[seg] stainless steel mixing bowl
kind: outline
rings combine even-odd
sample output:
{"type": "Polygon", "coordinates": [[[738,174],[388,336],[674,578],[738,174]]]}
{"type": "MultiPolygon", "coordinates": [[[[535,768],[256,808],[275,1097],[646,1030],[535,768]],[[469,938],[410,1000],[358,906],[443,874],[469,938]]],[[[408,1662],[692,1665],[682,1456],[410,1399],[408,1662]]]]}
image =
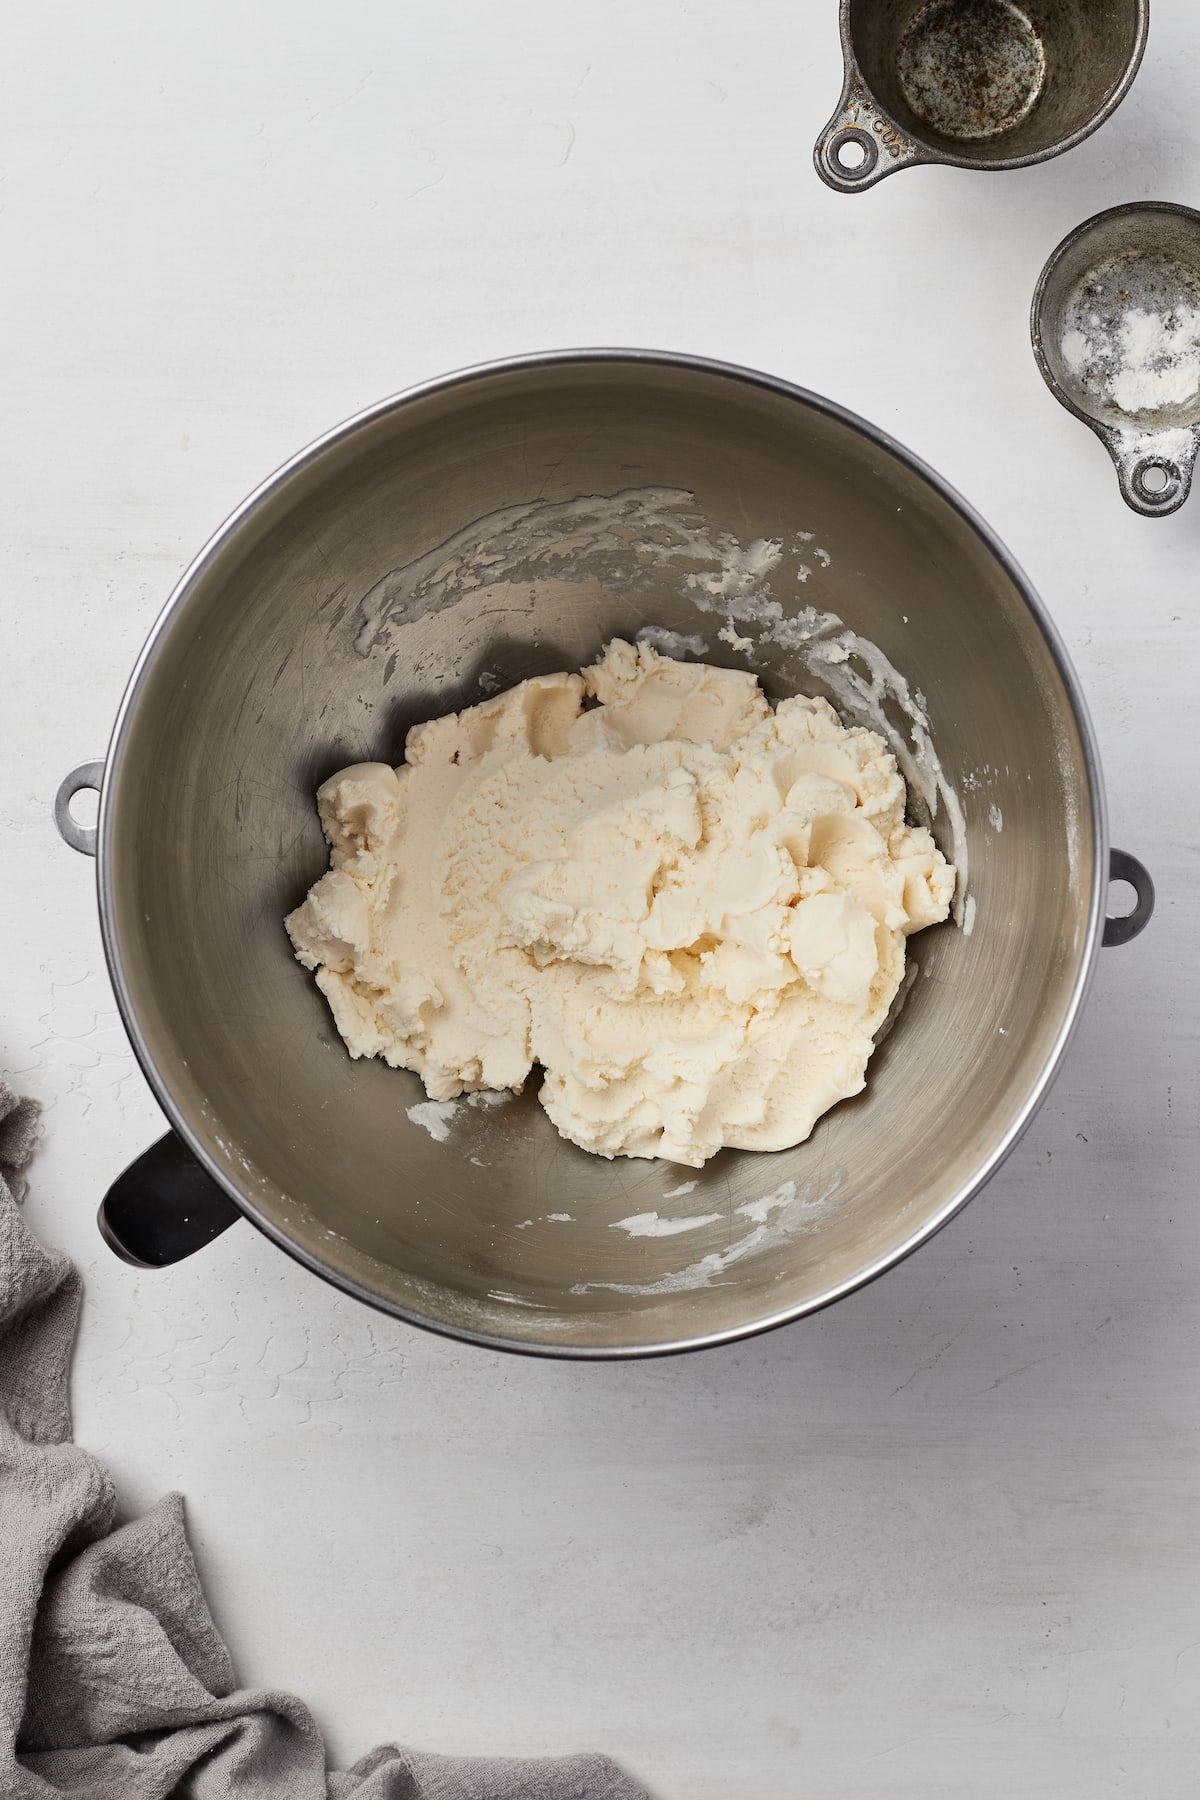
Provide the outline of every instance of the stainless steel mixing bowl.
{"type": "MultiPolygon", "coordinates": [[[[927,1239],[977,1191],[1014,1143],[1049,1085],[1078,1014],[1104,932],[1109,859],[1096,748],[1066,655],[1027,581],[991,532],[942,481],[882,434],[827,401],[751,372],[659,354],[595,352],[543,356],[466,372],[381,403],[300,454],[245,503],[184,574],[131,677],[104,768],[96,845],[103,935],[118,1001],[139,1058],[176,1131],[115,1185],[102,1212],[109,1241],[147,1265],[174,1259],[242,1213],[314,1271],[400,1317],[495,1346],[583,1356],[640,1354],[712,1344],[799,1317],[858,1286],[927,1239]],[[446,585],[471,521],[531,502],[553,503],[644,488],[691,490],[698,515],[728,544],[775,538],[816,549],[772,588],[787,617],[813,602],[873,641],[922,693],[940,760],[965,805],[973,930],[947,924],[911,942],[918,973],[902,1014],[871,1062],[866,1093],[828,1114],[803,1146],[770,1156],[725,1151],[697,1173],[647,1161],[595,1159],[560,1140],[531,1093],[495,1111],[465,1108],[443,1143],[406,1115],[424,1097],[416,1076],[348,1058],[312,979],[293,960],[281,921],[327,864],[312,796],[322,778],[352,760],[400,757],[406,727],[537,672],[580,667],[609,637],[652,625],[706,637],[712,660],[745,665],[694,603],[699,587],[635,533],[579,565],[549,527],[534,559],[446,585]],[[632,1237],[618,1222],[653,1212],[715,1214],[714,1222],[674,1237],[632,1237]]],[[[758,663],[771,696],[820,685],[797,652],[761,644],[758,663]]],[[[94,839],[69,819],[69,794],[102,779],[96,765],[64,781],[58,808],[67,834],[83,849],[94,839]]],[[[1108,931],[1127,938],[1146,920],[1153,896],[1140,865],[1129,863],[1139,908],[1108,931]]],[[[944,807],[933,827],[948,849],[944,807]]]]}

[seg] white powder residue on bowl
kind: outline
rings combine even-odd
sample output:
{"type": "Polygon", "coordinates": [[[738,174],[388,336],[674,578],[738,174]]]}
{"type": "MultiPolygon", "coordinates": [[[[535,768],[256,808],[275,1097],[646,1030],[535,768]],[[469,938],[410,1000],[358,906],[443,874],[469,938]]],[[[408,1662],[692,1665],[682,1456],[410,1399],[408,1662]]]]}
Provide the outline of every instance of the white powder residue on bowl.
{"type": "Polygon", "coordinates": [[[733,619],[731,618],[718,632],[718,638],[727,643],[735,650],[745,653],[751,653],[754,648],[753,640],[737,632],[733,619]]]}
{"type": "Polygon", "coordinates": [[[707,655],[709,648],[707,641],[697,634],[685,634],[659,625],[647,624],[636,633],[636,643],[646,643],[663,655],[676,660],[682,660],[689,656],[699,659],[707,655]]]}
{"type": "Polygon", "coordinates": [[[570,1291],[579,1296],[595,1290],[642,1296],[682,1292],[720,1282],[731,1266],[758,1251],[771,1250],[795,1234],[819,1229],[827,1216],[827,1208],[847,1180],[847,1170],[838,1168],[821,1188],[814,1179],[799,1185],[789,1179],[773,1192],[733,1208],[736,1215],[746,1220],[750,1228],[720,1251],[712,1252],[686,1267],[651,1280],[627,1282],[595,1281],[578,1283],[570,1291]]]}
{"type": "Polygon", "coordinates": [[[1072,306],[1068,311],[1069,326],[1061,339],[1061,350],[1067,368],[1089,391],[1126,413],[1135,414],[1186,405],[1200,395],[1200,309],[1182,304],[1160,313],[1131,305],[1116,318],[1072,306]]]}
{"type": "Polygon", "coordinates": [[[719,1222],[723,1216],[720,1212],[680,1217],[663,1217],[653,1210],[617,1221],[609,1228],[625,1230],[630,1237],[664,1237],[694,1230],[719,1222]]]}
{"type": "Polygon", "coordinates": [[[407,1117],[414,1123],[422,1127],[436,1142],[447,1142],[451,1127],[457,1115],[457,1107],[455,1101],[425,1101],[406,1109],[407,1117]]]}

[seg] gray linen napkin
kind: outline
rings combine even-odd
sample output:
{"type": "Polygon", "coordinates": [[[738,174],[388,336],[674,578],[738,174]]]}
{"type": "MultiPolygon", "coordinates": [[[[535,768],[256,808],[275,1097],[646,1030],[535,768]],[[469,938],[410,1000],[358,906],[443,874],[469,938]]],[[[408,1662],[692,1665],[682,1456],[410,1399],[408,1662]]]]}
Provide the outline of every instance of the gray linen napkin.
{"type": "Polygon", "coordinates": [[[313,1718],[301,1701],[276,1691],[237,1690],[231,1661],[208,1612],[184,1529],[182,1498],[170,1494],[144,1517],[118,1526],[112,1482],[97,1461],[69,1441],[68,1374],[81,1297],[79,1274],[63,1254],[45,1250],[30,1234],[16,1204],[37,1131],[36,1109],[0,1083],[0,1795],[5,1800],[169,1800],[524,1800],[650,1800],[645,1791],[602,1755],[535,1761],[455,1759],[384,1745],[343,1773],[326,1773],[323,1743],[313,1718]]]}

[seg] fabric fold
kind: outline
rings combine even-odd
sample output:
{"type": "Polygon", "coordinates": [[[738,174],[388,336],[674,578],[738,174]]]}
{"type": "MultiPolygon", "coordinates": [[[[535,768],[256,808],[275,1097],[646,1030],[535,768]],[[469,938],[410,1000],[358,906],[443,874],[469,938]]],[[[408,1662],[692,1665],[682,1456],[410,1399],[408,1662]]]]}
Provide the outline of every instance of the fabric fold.
{"type": "Polygon", "coordinates": [[[231,1660],[209,1612],[186,1534],[183,1498],[170,1493],[142,1517],[118,1524],[113,1486],[101,1464],[70,1441],[69,1370],[82,1293],[80,1277],[67,1257],[37,1243],[17,1206],[38,1132],[37,1108],[0,1083],[0,1792],[6,1800],[398,1800],[650,1800],[645,1791],[600,1754],[530,1761],[447,1757],[381,1745],[344,1773],[327,1773],[322,1735],[306,1705],[288,1694],[238,1688],[231,1660]]]}

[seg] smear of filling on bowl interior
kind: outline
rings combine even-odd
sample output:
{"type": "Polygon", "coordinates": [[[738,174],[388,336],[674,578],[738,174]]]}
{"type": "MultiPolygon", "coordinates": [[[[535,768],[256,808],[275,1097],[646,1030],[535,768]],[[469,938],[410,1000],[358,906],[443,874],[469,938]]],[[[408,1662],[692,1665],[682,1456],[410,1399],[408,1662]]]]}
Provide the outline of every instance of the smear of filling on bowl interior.
{"type": "Polygon", "coordinates": [[[547,675],[409,732],[404,765],[356,764],[327,780],[316,796],[332,865],[286,922],[299,962],[313,970],[352,1056],[375,1056],[418,1073],[433,1101],[483,1089],[519,1091],[536,1063],[545,1070],[539,1099],[563,1137],[600,1156],[661,1157],[697,1168],[725,1145],[768,1152],[801,1143],[826,1109],[862,1089],[874,1039],[904,976],[905,936],[947,917],[956,875],[925,829],[905,823],[906,786],[883,739],[868,729],[846,727],[824,699],[796,696],[771,707],[752,673],[679,662],[616,639],[584,673],[547,675]]]}

